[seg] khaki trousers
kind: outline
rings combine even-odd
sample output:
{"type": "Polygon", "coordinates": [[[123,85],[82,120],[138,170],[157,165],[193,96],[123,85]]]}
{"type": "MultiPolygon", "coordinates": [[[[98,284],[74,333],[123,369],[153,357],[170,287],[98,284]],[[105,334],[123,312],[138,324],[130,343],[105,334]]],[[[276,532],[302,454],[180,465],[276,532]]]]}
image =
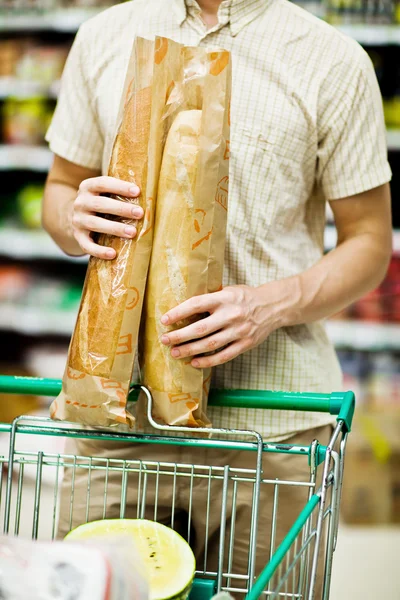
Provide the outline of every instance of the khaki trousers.
{"type": "MultiPolygon", "coordinates": [[[[208,477],[176,477],[174,488],[173,477],[163,475],[160,467],[161,475],[149,477],[146,492],[146,512],[140,515],[170,525],[172,511],[174,507],[174,528],[189,540],[196,557],[198,569],[216,572],[218,568],[218,552],[220,545],[221,511],[223,482],[222,478],[213,480],[210,486],[208,477]]],[[[62,488],[58,537],[62,538],[69,532],[71,519],[73,528],[85,522],[103,518],[106,506],[105,518],[120,518],[121,503],[125,507],[124,518],[137,518],[138,497],[143,498],[144,480],[135,473],[126,480],[125,495],[121,468],[117,471],[92,468],[77,468],[73,476],[73,469],[67,468],[65,472],[62,488]]],[[[87,457],[106,457],[112,459],[151,461],[169,463],[221,466],[229,465],[230,469],[255,469],[256,452],[208,449],[139,443],[127,444],[70,439],[65,453],[87,457]]],[[[254,486],[252,481],[242,481],[246,474],[240,473],[235,494],[233,480],[227,494],[225,556],[224,569],[228,569],[229,539],[232,529],[232,511],[236,511],[234,518],[234,541],[230,573],[244,575],[248,574],[249,547],[253,492],[254,486]],[[236,495],[236,502],[231,501],[236,495]]],[[[309,469],[307,457],[287,454],[263,453],[263,478],[290,482],[309,481],[309,469]]],[[[308,486],[279,485],[278,512],[275,545],[275,549],[287,533],[307,501],[308,486]]],[[[256,563],[256,574],[261,571],[270,558],[271,528],[274,499],[274,484],[261,484],[256,563]]],[[[310,444],[315,439],[326,445],[329,441],[332,431],[332,426],[325,426],[299,433],[284,443],[296,445],[310,444]]],[[[319,573],[316,599],[321,598],[323,568],[319,573]]],[[[237,588],[243,588],[244,580],[232,579],[230,585],[237,588]]],[[[323,464],[318,470],[321,477],[323,464]]]]}

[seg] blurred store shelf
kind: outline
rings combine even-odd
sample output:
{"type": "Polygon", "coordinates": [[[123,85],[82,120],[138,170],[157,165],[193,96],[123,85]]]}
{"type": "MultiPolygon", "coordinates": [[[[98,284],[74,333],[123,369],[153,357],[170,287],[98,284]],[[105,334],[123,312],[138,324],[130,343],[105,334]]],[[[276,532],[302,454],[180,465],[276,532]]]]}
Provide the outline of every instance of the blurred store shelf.
{"type": "MultiPolygon", "coordinates": [[[[325,229],[325,249],[328,251],[333,249],[336,245],[337,239],[337,234],[336,229],[333,225],[328,225],[325,229]]],[[[393,230],[393,253],[396,255],[400,255],[400,230],[393,230]]]]}
{"type": "Polygon", "coordinates": [[[0,228],[0,256],[4,256],[19,260],[23,259],[34,260],[38,259],[57,260],[62,260],[74,262],[87,262],[87,257],[72,257],[63,253],[50,236],[43,231],[20,229],[15,227],[0,228]]]}
{"type": "Polygon", "coordinates": [[[39,12],[32,12],[30,15],[27,10],[20,14],[14,14],[11,12],[0,12],[0,31],[4,31],[27,32],[32,33],[32,31],[56,31],[66,33],[75,33],[83,22],[100,12],[99,8],[91,9],[74,9],[39,12]]]}
{"type": "Polygon", "coordinates": [[[74,327],[77,315],[77,310],[71,311],[41,310],[35,307],[8,305],[10,304],[0,304],[0,330],[12,331],[29,335],[50,335],[71,336],[74,327]]]}
{"type": "Polygon", "coordinates": [[[0,145],[0,170],[29,170],[43,172],[47,172],[51,166],[52,162],[52,154],[46,146],[34,146],[12,145],[0,145]]]}
{"type": "Polygon", "coordinates": [[[56,81],[50,85],[46,85],[42,83],[34,81],[27,81],[21,80],[15,77],[0,77],[0,99],[11,97],[19,99],[28,99],[34,97],[42,97],[57,98],[60,86],[60,82],[56,81]]]}
{"type": "Polygon", "coordinates": [[[355,39],[360,43],[367,46],[376,46],[392,44],[399,45],[400,43],[400,27],[397,25],[389,25],[377,24],[375,25],[361,24],[341,25],[337,26],[337,29],[346,35],[355,39]]]}
{"type": "Polygon", "coordinates": [[[400,325],[387,323],[374,323],[363,321],[347,321],[333,320],[326,323],[327,334],[334,344],[336,348],[345,349],[364,350],[366,351],[387,350],[400,351],[400,325]]]}
{"type": "MultiPolygon", "coordinates": [[[[400,129],[388,129],[387,132],[387,141],[388,149],[391,150],[400,150],[400,129]]],[[[400,28],[399,26],[399,30],[400,32],[400,28]]]]}
{"type": "MultiPolygon", "coordinates": [[[[65,33],[75,33],[81,24],[105,8],[100,9],[98,8],[88,9],[68,9],[27,14],[27,10],[22,14],[17,14],[0,12],[0,31],[12,31],[19,32],[26,31],[30,33],[35,30],[38,31],[57,31],[65,33]]],[[[351,25],[341,25],[337,28],[345,34],[358,40],[361,44],[372,45],[400,44],[400,28],[395,25],[381,25],[353,24],[351,25]]],[[[314,12],[317,12],[318,16],[323,16],[323,11],[317,8],[320,5],[317,2],[314,12]]]]}

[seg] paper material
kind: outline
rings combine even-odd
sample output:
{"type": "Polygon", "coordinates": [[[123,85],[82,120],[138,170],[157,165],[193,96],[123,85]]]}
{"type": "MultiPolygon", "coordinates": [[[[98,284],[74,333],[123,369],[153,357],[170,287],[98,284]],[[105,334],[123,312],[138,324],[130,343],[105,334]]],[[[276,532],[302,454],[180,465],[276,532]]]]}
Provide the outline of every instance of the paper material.
{"type": "Polygon", "coordinates": [[[96,544],[88,542],[80,543],[27,541],[18,538],[2,537],[0,541],[0,597],[12,600],[100,600],[149,600],[149,586],[142,574],[143,570],[140,558],[132,541],[126,537],[122,539],[96,540],[96,544]]]}
{"type": "Polygon", "coordinates": [[[230,77],[229,54],[190,48],[183,50],[183,69],[188,79],[179,92],[184,96],[183,109],[174,119],[168,133],[164,150],[159,182],[153,248],[144,305],[144,342],[140,360],[143,370],[142,382],[151,391],[153,399],[153,417],[162,423],[194,427],[210,425],[206,412],[211,371],[192,368],[189,359],[178,360],[170,356],[170,348],[163,345],[160,340],[163,333],[189,325],[189,319],[172,327],[161,326],[160,318],[170,309],[194,296],[216,291],[221,289],[226,231],[228,182],[230,77]]]}
{"type": "Polygon", "coordinates": [[[153,376],[146,356],[148,352],[163,352],[163,360],[157,362],[165,377],[153,388],[156,410],[164,423],[199,425],[206,424],[205,410],[210,374],[185,365],[179,367],[180,377],[170,375],[176,367],[160,347],[157,322],[165,310],[194,295],[214,291],[221,287],[225,238],[227,203],[229,143],[230,57],[228,52],[186,47],[161,37],[152,41],[136,38],[129,63],[119,120],[120,124],[111,156],[109,174],[135,183],[143,190],[138,200],[118,199],[140,204],[145,211],[145,219],[134,223],[139,232],[133,241],[100,234],[98,243],[116,248],[117,258],[112,261],[90,258],[77,322],[71,343],[61,393],[51,406],[51,418],[78,422],[93,426],[133,427],[135,420],[127,409],[127,398],[137,352],[140,328],[144,336],[142,357],[143,383],[153,376]],[[163,154],[165,143],[170,149],[174,135],[185,136],[179,129],[179,118],[189,111],[199,112],[195,158],[191,167],[179,152],[163,154]],[[157,275],[157,266],[166,266],[172,278],[166,302],[147,307],[143,321],[142,310],[154,236],[155,240],[149,286],[157,275]],[[159,192],[168,202],[183,200],[189,208],[182,222],[177,214],[168,220],[168,210],[175,211],[175,206],[161,203],[159,220],[154,220],[159,192]],[[181,251],[175,243],[183,224],[187,230],[185,251],[181,251]],[[166,248],[161,224],[166,217],[169,222],[170,247],[166,248]],[[186,261],[187,274],[182,281],[175,267],[180,260],[186,261]],[[160,170],[165,173],[169,166],[175,169],[175,179],[163,176],[160,182],[160,170]],[[150,349],[146,336],[147,320],[150,333],[147,337],[155,347],[150,349]],[[187,171],[192,168],[193,178],[187,171]]]}

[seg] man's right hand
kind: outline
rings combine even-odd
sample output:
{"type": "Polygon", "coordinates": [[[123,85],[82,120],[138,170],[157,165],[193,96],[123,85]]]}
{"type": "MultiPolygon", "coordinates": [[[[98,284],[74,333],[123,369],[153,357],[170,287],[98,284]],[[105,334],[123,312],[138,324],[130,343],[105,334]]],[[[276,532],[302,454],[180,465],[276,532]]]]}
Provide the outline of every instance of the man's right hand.
{"type": "Polygon", "coordinates": [[[107,215],[114,215],[128,221],[136,221],[143,218],[143,208],[131,202],[125,202],[107,197],[101,194],[109,194],[122,196],[132,200],[138,197],[140,193],[139,188],[131,183],[106,176],[87,178],[80,184],[77,196],[73,203],[71,219],[74,238],[85,253],[104,259],[110,260],[115,258],[117,252],[113,249],[105,247],[95,243],[92,237],[92,233],[104,233],[128,239],[134,238],[137,232],[134,223],[126,223],[109,219],[107,215]]]}

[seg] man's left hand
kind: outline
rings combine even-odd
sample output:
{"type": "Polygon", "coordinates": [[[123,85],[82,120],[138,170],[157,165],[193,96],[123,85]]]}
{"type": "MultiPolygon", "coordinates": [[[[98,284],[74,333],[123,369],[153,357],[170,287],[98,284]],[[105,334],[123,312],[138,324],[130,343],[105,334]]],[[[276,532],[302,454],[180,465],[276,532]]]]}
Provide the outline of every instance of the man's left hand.
{"type": "Polygon", "coordinates": [[[241,285],[225,288],[221,291],[194,297],[184,302],[164,315],[161,320],[163,325],[173,325],[182,320],[190,318],[196,315],[208,313],[208,316],[180,329],[166,333],[161,339],[162,343],[171,347],[171,354],[174,358],[183,359],[194,357],[190,364],[194,367],[205,368],[223,364],[233,359],[242,353],[259,345],[276,329],[280,326],[279,311],[277,304],[268,299],[268,288],[273,292],[276,281],[258,288],[241,285]],[[211,352],[215,353],[207,356],[200,356],[211,352]]]}

